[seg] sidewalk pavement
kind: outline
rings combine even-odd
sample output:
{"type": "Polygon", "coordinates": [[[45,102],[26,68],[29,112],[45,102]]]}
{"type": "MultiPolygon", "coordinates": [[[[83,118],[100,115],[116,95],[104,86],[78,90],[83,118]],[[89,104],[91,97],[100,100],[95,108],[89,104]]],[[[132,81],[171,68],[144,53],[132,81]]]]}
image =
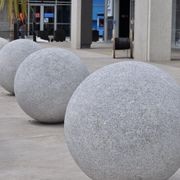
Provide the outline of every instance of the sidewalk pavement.
{"type": "MultiPolygon", "coordinates": [[[[90,180],[78,167],[73,160],[68,150],[64,139],[63,124],[55,125],[47,125],[39,123],[35,121],[24,113],[16,103],[15,97],[11,96],[4,90],[0,87],[0,180],[90,180]]],[[[97,50],[98,49],[71,50],[81,57],[82,61],[87,65],[91,73],[95,70],[108,64],[115,63],[121,61],[126,61],[126,59],[112,59],[111,54],[111,49],[107,47],[97,50]]],[[[163,64],[154,64],[172,75],[180,85],[180,61],[163,64]]],[[[54,43],[48,43],[46,44],[40,44],[44,47],[50,47],[55,46],[69,48],[68,44],[54,43]]],[[[180,170],[170,179],[171,180],[180,180],[180,170]]]]}

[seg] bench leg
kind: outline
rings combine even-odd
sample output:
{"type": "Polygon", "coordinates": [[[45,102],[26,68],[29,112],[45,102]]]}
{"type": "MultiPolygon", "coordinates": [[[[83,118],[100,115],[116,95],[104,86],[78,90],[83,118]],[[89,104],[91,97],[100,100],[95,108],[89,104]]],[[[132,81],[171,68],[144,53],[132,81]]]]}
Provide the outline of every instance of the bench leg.
{"type": "Polygon", "coordinates": [[[130,52],[130,58],[133,58],[133,49],[131,47],[130,52]]]}
{"type": "Polygon", "coordinates": [[[113,59],[115,59],[115,50],[113,50],[113,59]]]}

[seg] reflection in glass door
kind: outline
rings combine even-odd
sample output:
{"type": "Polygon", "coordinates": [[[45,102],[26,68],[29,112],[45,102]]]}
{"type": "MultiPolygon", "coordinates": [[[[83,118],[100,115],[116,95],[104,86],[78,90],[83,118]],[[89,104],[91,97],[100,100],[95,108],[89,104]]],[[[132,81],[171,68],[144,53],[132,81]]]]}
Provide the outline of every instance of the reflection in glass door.
{"type": "Polygon", "coordinates": [[[29,21],[28,26],[29,34],[32,35],[33,33],[33,31],[39,31],[40,29],[40,25],[41,19],[40,21],[41,17],[40,19],[41,16],[40,11],[41,13],[40,8],[40,6],[30,6],[29,13],[29,21]]]}
{"type": "Polygon", "coordinates": [[[36,33],[40,31],[45,31],[50,35],[52,35],[55,29],[54,30],[55,24],[55,9],[54,5],[33,5],[33,4],[29,6],[28,17],[28,27],[29,35],[32,35],[34,30],[36,33]]]}

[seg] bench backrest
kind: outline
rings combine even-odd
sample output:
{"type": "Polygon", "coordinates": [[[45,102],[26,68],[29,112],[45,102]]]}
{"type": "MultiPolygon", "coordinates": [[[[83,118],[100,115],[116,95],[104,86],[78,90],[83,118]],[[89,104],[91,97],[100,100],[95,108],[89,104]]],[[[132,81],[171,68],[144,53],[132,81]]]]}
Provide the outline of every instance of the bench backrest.
{"type": "Polygon", "coordinates": [[[115,38],[114,41],[114,48],[113,46],[114,50],[123,50],[130,49],[130,42],[129,38],[115,38]]]}

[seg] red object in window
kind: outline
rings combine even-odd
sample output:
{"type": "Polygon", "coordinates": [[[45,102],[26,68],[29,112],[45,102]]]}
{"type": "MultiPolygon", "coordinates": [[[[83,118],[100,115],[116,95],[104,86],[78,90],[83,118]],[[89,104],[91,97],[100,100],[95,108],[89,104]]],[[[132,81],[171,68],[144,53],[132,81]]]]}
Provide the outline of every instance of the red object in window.
{"type": "Polygon", "coordinates": [[[35,17],[38,18],[40,18],[40,13],[35,13],[35,17]]]}

